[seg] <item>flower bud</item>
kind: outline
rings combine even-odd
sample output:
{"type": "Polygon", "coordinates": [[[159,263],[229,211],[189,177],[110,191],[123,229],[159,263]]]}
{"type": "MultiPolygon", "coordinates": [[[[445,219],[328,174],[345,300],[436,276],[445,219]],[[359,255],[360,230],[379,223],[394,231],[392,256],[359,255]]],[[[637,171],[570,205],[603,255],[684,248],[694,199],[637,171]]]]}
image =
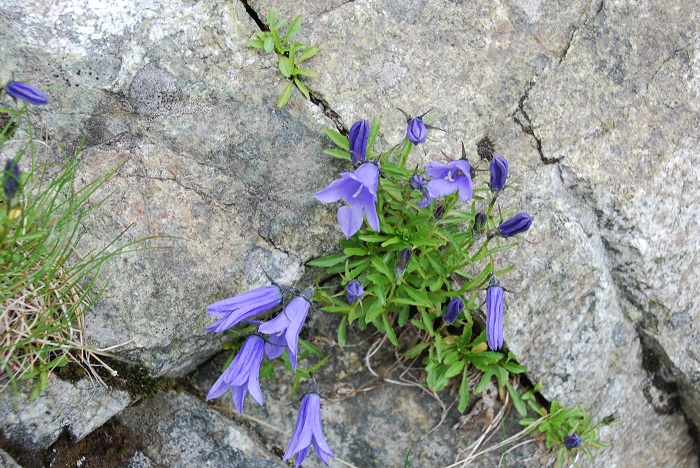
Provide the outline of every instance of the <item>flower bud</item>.
{"type": "Polygon", "coordinates": [[[490,174],[490,187],[492,191],[501,191],[505,186],[508,173],[508,162],[503,156],[495,155],[489,166],[490,174]]]}
{"type": "Polygon", "coordinates": [[[410,261],[412,256],[412,252],[411,248],[405,248],[398,253],[398,258],[395,265],[395,275],[400,278],[405,272],[410,261]]]}
{"type": "Polygon", "coordinates": [[[572,450],[577,448],[581,445],[582,440],[578,434],[574,433],[570,435],[565,437],[564,442],[565,445],[568,450],[572,450]]]}
{"type": "Polygon", "coordinates": [[[485,230],[487,220],[487,216],[482,211],[476,214],[472,229],[473,234],[473,238],[478,238],[482,235],[485,230]]]}
{"type": "Polygon", "coordinates": [[[33,105],[44,105],[48,103],[48,96],[41,91],[31,86],[21,82],[13,81],[6,84],[4,88],[9,95],[17,99],[19,99],[33,105]]]}
{"type": "Polygon", "coordinates": [[[486,329],[487,341],[489,349],[493,351],[497,351],[501,349],[503,345],[504,336],[503,329],[503,316],[504,304],[503,289],[500,285],[495,275],[491,277],[489,288],[487,288],[486,301],[486,329]]]}
{"type": "Polygon", "coordinates": [[[354,123],[349,132],[349,146],[351,157],[353,162],[357,163],[366,161],[367,145],[370,132],[370,123],[366,120],[361,120],[355,123],[354,123]]]}
{"type": "Polygon", "coordinates": [[[510,219],[501,223],[498,227],[498,234],[502,237],[512,237],[527,231],[531,226],[533,219],[533,217],[527,213],[521,212],[510,219]]]}
{"type": "Polygon", "coordinates": [[[348,303],[351,304],[357,300],[363,298],[364,292],[362,285],[356,280],[351,280],[346,286],[346,292],[348,299],[348,303]]]}
{"type": "Polygon", "coordinates": [[[8,203],[13,199],[19,189],[20,177],[20,171],[18,163],[12,159],[11,159],[6,162],[4,170],[4,178],[3,186],[5,198],[8,203]]]}
{"type": "Polygon", "coordinates": [[[448,304],[446,311],[443,316],[444,322],[451,324],[455,322],[459,316],[464,307],[464,303],[462,299],[458,297],[453,297],[448,304]]]}
{"type": "Polygon", "coordinates": [[[409,141],[416,145],[420,144],[425,142],[427,138],[427,129],[425,124],[421,118],[412,118],[408,123],[407,133],[407,137],[409,141]]]}
{"type": "Polygon", "coordinates": [[[413,174],[409,181],[409,185],[414,189],[418,190],[422,190],[427,186],[428,182],[425,177],[421,174],[413,174]]]}

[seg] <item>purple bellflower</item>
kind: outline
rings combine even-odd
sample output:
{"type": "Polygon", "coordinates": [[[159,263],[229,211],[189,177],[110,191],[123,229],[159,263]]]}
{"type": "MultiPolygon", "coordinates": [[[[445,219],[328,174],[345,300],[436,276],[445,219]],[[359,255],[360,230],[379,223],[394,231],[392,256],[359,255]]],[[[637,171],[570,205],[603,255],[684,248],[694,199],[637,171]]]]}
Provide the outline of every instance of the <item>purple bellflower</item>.
{"type": "Polygon", "coordinates": [[[417,190],[421,190],[423,196],[422,200],[418,203],[418,207],[423,208],[427,207],[432,203],[435,198],[429,193],[428,187],[429,181],[423,175],[419,174],[415,174],[409,179],[409,184],[412,188],[417,190]]]}
{"type": "Polygon", "coordinates": [[[4,88],[10,96],[21,100],[33,105],[44,105],[48,103],[49,99],[47,95],[41,91],[27,84],[21,82],[13,81],[6,84],[4,88]]]}
{"type": "Polygon", "coordinates": [[[503,222],[498,226],[498,235],[505,238],[512,237],[527,231],[531,226],[533,220],[532,216],[524,212],[520,212],[510,219],[503,222]]]}
{"type": "MultiPolygon", "coordinates": [[[[298,343],[300,331],[307,317],[310,306],[310,300],[313,295],[313,288],[307,288],[301,295],[290,301],[281,313],[273,319],[267,322],[262,323],[258,328],[261,333],[284,336],[291,366],[294,372],[296,372],[297,359],[298,355],[298,343]]],[[[279,336],[274,341],[281,342],[279,336]]]]}
{"type": "Polygon", "coordinates": [[[493,351],[501,350],[504,338],[503,327],[504,292],[495,275],[491,277],[489,287],[487,288],[486,301],[486,331],[488,347],[493,351]]]}
{"type": "Polygon", "coordinates": [[[205,329],[208,331],[222,332],[233,327],[242,321],[274,307],[280,304],[282,300],[281,292],[277,286],[268,286],[252,290],[207,306],[207,314],[222,318],[205,329]]]}
{"type": "Polygon", "coordinates": [[[324,203],[330,203],[343,199],[349,206],[344,206],[338,209],[337,218],[342,231],[348,239],[358,231],[362,225],[365,214],[369,225],[374,231],[380,232],[379,220],[376,209],[379,169],[373,163],[364,163],[353,173],[345,172],[341,174],[342,178],[334,181],[326,188],[316,193],[315,198],[324,203]]]}
{"type": "Polygon", "coordinates": [[[19,164],[15,160],[11,159],[6,162],[4,170],[4,178],[3,187],[5,198],[9,203],[14,197],[19,189],[20,177],[20,173],[19,164]]]}
{"type": "Polygon", "coordinates": [[[349,144],[350,154],[353,162],[357,163],[366,161],[366,156],[368,140],[370,132],[370,123],[366,120],[360,120],[351,127],[349,134],[349,144]]]}
{"type": "Polygon", "coordinates": [[[346,291],[349,305],[353,303],[357,300],[362,298],[364,294],[364,290],[361,284],[355,280],[351,280],[346,286],[346,291]]]}
{"type": "Polygon", "coordinates": [[[249,391],[255,401],[262,406],[263,400],[259,382],[259,371],[263,356],[265,340],[260,336],[250,334],[229,366],[214,384],[207,395],[206,400],[214,399],[222,395],[231,387],[233,402],[240,415],[242,414],[245,396],[249,391]]]}
{"type": "Polygon", "coordinates": [[[296,454],[295,464],[295,468],[298,468],[303,462],[308,454],[311,445],[313,445],[315,451],[320,460],[329,467],[328,456],[335,458],[324,437],[322,427],[320,402],[320,398],[315,380],[312,378],[307,386],[306,392],[302,399],[293,435],[282,460],[285,461],[296,454]]]}
{"type": "Polygon", "coordinates": [[[269,360],[275,359],[283,354],[284,350],[287,349],[287,343],[285,333],[281,332],[276,334],[272,334],[266,339],[264,348],[265,354],[269,360]]]}
{"type": "Polygon", "coordinates": [[[471,199],[473,195],[472,187],[471,168],[469,163],[466,159],[452,160],[446,164],[438,162],[431,162],[425,169],[427,174],[434,180],[429,181],[428,188],[431,196],[435,198],[449,195],[459,190],[459,197],[461,201],[465,202],[471,199]]]}
{"type": "Polygon", "coordinates": [[[427,138],[427,128],[425,124],[421,118],[418,117],[409,119],[407,130],[407,138],[415,145],[421,144],[425,142],[427,138]]]}
{"type": "Polygon", "coordinates": [[[446,311],[443,316],[444,322],[451,324],[455,322],[459,316],[464,307],[464,303],[462,299],[458,297],[453,297],[448,304],[446,311]]]}
{"type": "Polygon", "coordinates": [[[508,162],[502,155],[495,155],[492,160],[489,167],[490,175],[490,187],[492,191],[501,191],[505,186],[508,174],[508,162]]]}
{"type": "Polygon", "coordinates": [[[572,450],[578,448],[581,444],[582,440],[578,434],[577,433],[573,433],[570,435],[565,437],[564,442],[565,445],[568,450],[572,450]]]}

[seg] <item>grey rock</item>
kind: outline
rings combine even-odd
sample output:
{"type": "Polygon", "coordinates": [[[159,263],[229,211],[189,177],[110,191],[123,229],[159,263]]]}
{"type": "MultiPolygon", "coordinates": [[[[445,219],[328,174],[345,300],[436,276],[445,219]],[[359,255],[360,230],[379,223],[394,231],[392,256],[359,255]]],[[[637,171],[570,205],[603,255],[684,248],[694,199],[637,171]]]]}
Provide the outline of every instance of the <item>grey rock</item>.
{"type": "Polygon", "coordinates": [[[103,424],[115,414],[127,407],[133,401],[128,393],[116,390],[108,390],[97,383],[85,378],[75,384],[56,378],[52,378],[45,391],[33,401],[29,401],[27,393],[12,395],[10,388],[0,394],[0,425],[5,436],[14,444],[20,445],[31,451],[37,452],[46,448],[56,441],[64,429],[78,441],[103,424]]]}
{"type": "Polygon", "coordinates": [[[6,468],[21,468],[21,465],[20,465],[8,454],[4,451],[0,449],[0,465],[1,465],[6,468]]]}
{"type": "Polygon", "coordinates": [[[286,466],[269,453],[256,437],[187,393],[167,393],[143,401],[121,413],[117,420],[142,437],[146,452],[135,461],[133,456],[130,466],[151,466],[152,461],[165,466],[201,467],[206,466],[244,466],[254,468],[286,466]]]}

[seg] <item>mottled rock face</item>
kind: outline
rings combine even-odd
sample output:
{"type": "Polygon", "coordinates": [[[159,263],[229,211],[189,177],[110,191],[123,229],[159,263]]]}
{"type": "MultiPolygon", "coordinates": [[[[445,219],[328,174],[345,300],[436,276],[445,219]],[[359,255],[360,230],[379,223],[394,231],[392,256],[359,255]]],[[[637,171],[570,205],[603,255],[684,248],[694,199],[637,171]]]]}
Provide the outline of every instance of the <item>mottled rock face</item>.
{"type": "MultiPolygon", "coordinates": [[[[308,84],[348,128],[357,119],[385,116],[381,144],[396,142],[405,135],[405,120],[395,106],[417,115],[431,108],[443,115],[434,123],[447,132],[429,131],[429,141],[412,155],[415,163],[441,158],[439,149],[454,155],[464,140],[471,162],[486,167],[475,147],[486,135],[509,161],[514,188],[499,199],[504,209],[516,205],[536,216],[528,241],[498,261],[518,268],[500,280],[513,291],[506,296],[505,340],[535,381],[542,380],[545,397],[591,408],[599,418],[617,411],[622,423],[602,430],[601,437],[616,448],[598,455],[600,465],[659,464],[682,467],[693,462],[683,413],[700,424],[698,309],[693,304],[700,281],[694,259],[698,248],[697,196],[700,110],[699,14],[694,2],[515,1],[258,1],[247,2],[262,20],[269,5],[285,17],[304,16],[301,40],[321,46],[321,52],[308,63],[322,75],[308,84]]],[[[123,239],[167,235],[146,245],[167,247],[128,254],[105,265],[104,278],[111,280],[98,306],[86,318],[87,336],[99,347],[126,343],[120,351],[158,374],[183,375],[220,347],[217,338],[205,335],[204,305],[266,282],[261,267],[280,282],[292,282],[301,276],[305,259],[331,249],[340,234],[328,210],[315,203],[311,195],[333,179],[338,168],[320,153],[326,143],[319,126],[332,124],[320,110],[297,95],[283,111],[274,109],[280,88],[275,61],[244,47],[258,28],[241,3],[208,0],[192,3],[159,0],[151,3],[72,0],[46,6],[45,2],[0,0],[0,81],[23,80],[49,90],[52,104],[38,112],[34,122],[71,151],[85,135],[81,184],[119,164],[124,165],[98,195],[115,194],[93,213],[85,228],[85,248],[99,247],[131,225],[123,239]]]]}

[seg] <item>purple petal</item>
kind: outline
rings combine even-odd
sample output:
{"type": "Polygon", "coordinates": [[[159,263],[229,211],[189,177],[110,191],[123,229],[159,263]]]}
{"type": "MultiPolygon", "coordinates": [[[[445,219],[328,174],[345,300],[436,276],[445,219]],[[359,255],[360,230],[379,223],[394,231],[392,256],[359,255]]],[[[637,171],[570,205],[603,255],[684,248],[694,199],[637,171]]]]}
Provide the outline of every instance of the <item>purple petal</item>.
{"type": "Polygon", "coordinates": [[[430,162],[425,168],[427,175],[434,179],[444,179],[447,175],[450,169],[444,164],[439,162],[430,162]]]}
{"type": "Polygon", "coordinates": [[[346,199],[352,196],[360,187],[358,181],[351,179],[344,174],[343,178],[335,180],[325,189],[318,192],[314,195],[316,199],[324,203],[329,203],[338,201],[341,199],[346,199]]]}
{"type": "Polygon", "coordinates": [[[499,286],[490,286],[487,290],[486,307],[487,311],[486,316],[487,340],[489,348],[494,351],[501,349],[503,344],[503,289],[499,286]]]}
{"type": "Polygon", "coordinates": [[[279,334],[274,334],[269,336],[265,344],[265,353],[268,359],[272,360],[282,355],[287,346],[286,338],[283,332],[279,334]]]}
{"type": "Polygon", "coordinates": [[[359,182],[368,189],[371,194],[375,196],[377,192],[379,170],[374,164],[366,163],[360,166],[355,172],[350,175],[351,178],[359,182]]]}
{"type": "Polygon", "coordinates": [[[358,205],[358,209],[348,206],[339,207],[337,214],[337,219],[341,229],[348,240],[353,235],[361,228],[363,220],[362,207],[358,205]]]}
{"type": "Polygon", "coordinates": [[[456,182],[451,182],[444,179],[434,179],[428,183],[428,188],[429,192],[432,197],[435,198],[449,195],[457,191],[459,187],[456,182]]]}
{"type": "MultiPolygon", "coordinates": [[[[285,309],[291,322],[285,334],[290,356],[293,354],[295,358],[298,353],[298,344],[299,334],[302,327],[307,316],[310,304],[307,300],[301,297],[297,297],[289,303],[289,304],[285,309]]],[[[293,369],[296,373],[296,361],[293,366],[293,369]]]]}
{"type": "Polygon", "coordinates": [[[306,448],[301,449],[297,454],[295,461],[295,468],[299,468],[307,456],[310,448],[306,446],[306,448]]]}
{"type": "Polygon", "coordinates": [[[288,326],[290,322],[287,316],[284,311],[278,314],[275,318],[269,321],[265,322],[260,325],[258,329],[261,333],[268,334],[277,334],[284,331],[288,326]]]}
{"type": "Polygon", "coordinates": [[[462,202],[467,202],[473,197],[472,184],[471,178],[469,176],[465,177],[461,177],[455,182],[459,188],[459,197],[462,202]]]}
{"type": "Polygon", "coordinates": [[[232,398],[234,405],[239,413],[242,414],[244,405],[244,401],[247,390],[247,386],[242,385],[240,386],[236,386],[232,388],[232,398]]]}

